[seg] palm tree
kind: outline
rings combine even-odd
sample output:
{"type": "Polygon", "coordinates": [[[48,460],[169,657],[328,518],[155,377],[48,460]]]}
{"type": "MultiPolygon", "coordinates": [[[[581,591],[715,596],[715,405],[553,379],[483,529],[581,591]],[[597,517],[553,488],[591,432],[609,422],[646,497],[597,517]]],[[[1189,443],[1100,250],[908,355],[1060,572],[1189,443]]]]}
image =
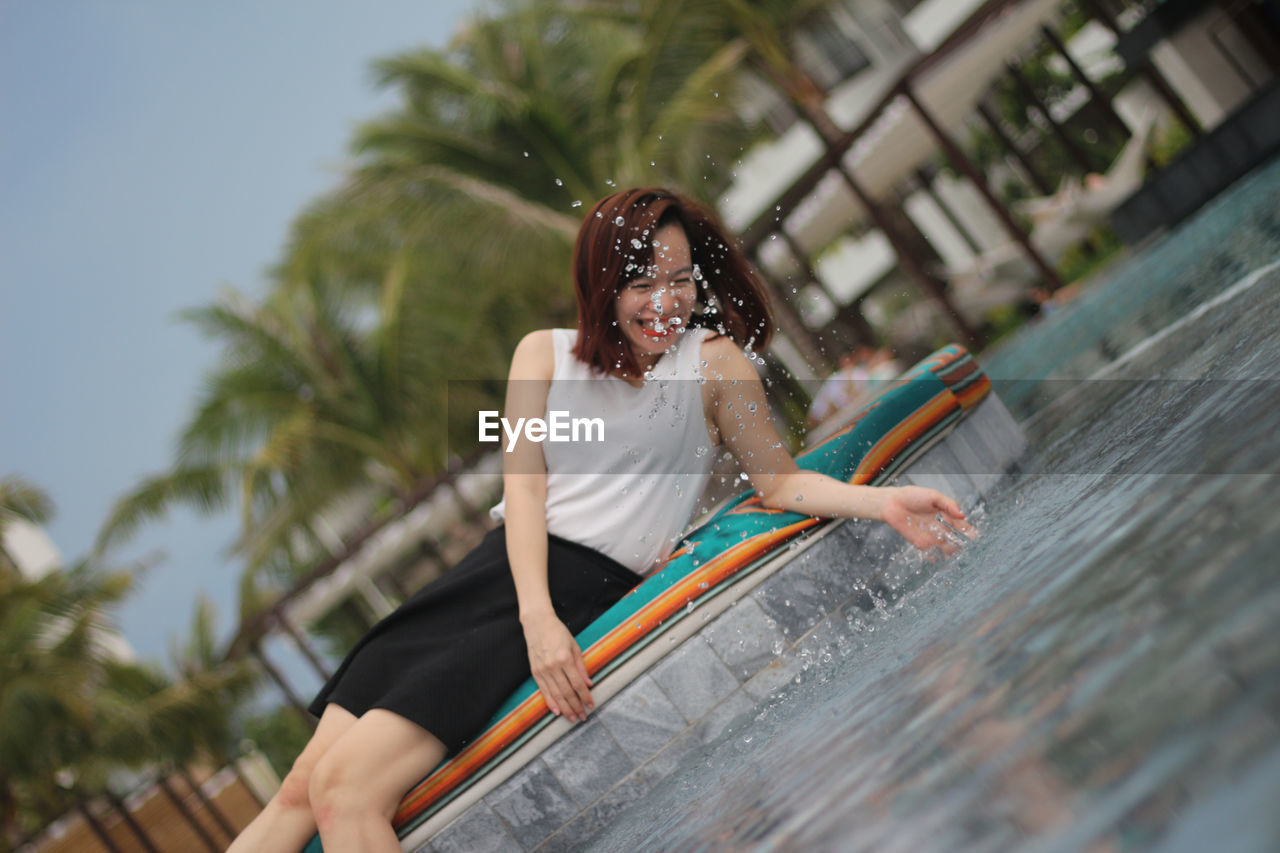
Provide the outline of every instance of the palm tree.
{"type": "MultiPolygon", "coordinates": [[[[45,492],[19,476],[7,475],[0,479],[0,536],[4,531],[6,526],[14,519],[21,519],[34,524],[43,524],[53,515],[53,503],[45,492]]],[[[16,570],[8,556],[0,553],[0,558],[5,568],[16,570]]]]}
{"type": "MultiPolygon", "coordinates": [[[[670,19],[662,13],[671,3],[648,4],[643,15],[605,16],[543,1],[508,3],[503,15],[474,20],[447,51],[420,50],[376,63],[382,82],[403,91],[402,107],[361,127],[355,138],[356,166],[344,187],[312,208],[299,222],[280,274],[285,283],[322,279],[346,291],[376,295],[379,281],[409,253],[431,259],[435,275],[418,270],[410,286],[438,300],[440,291],[465,287],[472,308],[494,306],[472,334],[460,334],[469,352],[494,353],[497,374],[520,335],[548,319],[563,320],[570,314],[569,251],[581,217],[577,210],[620,185],[673,182],[708,200],[722,188],[747,133],[728,96],[746,46],[721,44],[697,21],[670,19]]],[[[457,350],[438,349],[437,365],[455,361],[457,350]]]]}
{"type": "Polygon", "coordinates": [[[107,655],[103,645],[102,611],[125,595],[133,582],[129,573],[92,573],[83,569],[53,572],[29,581],[16,571],[0,571],[0,720],[0,821],[10,838],[38,828],[73,804],[64,785],[79,777],[79,764],[94,753],[95,722],[99,720],[98,691],[107,679],[107,655]]]}
{"type": "Polygon", "coordinates": [[[414,428],[430,420],[429,399],[392,392],[399,341],[395,319],[366,335],[343,315],[332,294],[313,286],[291,290],[277,289],[263,305],[255,305],[231,292],[217,304],[188,312],[187,319],[226,345],[224,362],[209,376],[196,411],[181,435],[178,461],[173,470],[147,480],[115,506],[98,540],[103,549],[126,537],[143,520],[162,514],[175,501],[191,502],[204,509],[222,509],[238,496],[245,529],[257,535],[240,543],[255,566],[264,564],[271,553],[256,543],[273,534],[287,556],[319,539],[313,528],[303,523],[354,483],[382,482],[394,491],[408,490],[420,473],[435,464],[416,440],[414,428]]]}
{"type": "MultiPolygon", "coordinates": [[[[178,501],[212,511],[238,502],[244,529],[237,549],[252,571],[289,577],[328,549],[321,518],[337,502],[362,494],[365,506],[403,498],[446,465],[452,448],[474,440],[474,422],[456,415],[496,406],[508,355],[525,331],[570,318],[569,254],[582,205],[624,183],[676,181],[708,196],[718,188],[743,141],[743,129],[727,94],[744,47],[714,43],[705,27],[673,26],[653,12],[647,25],[564,11],[550,2],[511,3],[502,15],[474,21],[448,51],[416,51],[377,64],[383,81],[404,92],[402,108],[362,128],[356,137],[357,164],[346,182],[300,215],[268,297],[258,306],[234,296],[187,316],[228,347],[183,435],[175,468],[147,481],[118,504],[99,539],[104,548],[178,501]]],[[[265,593],[249,576],[242,611],[261,605],[265,593]]]]}
{"type": "MultiPolygon", "coordinates": [[[[83,561],[68,569],[56,568],[35,579],[27,578],[0,549],[0,745],[0,825],[9,841],[35,830],[73,806],[81,798],[106,792],[114,775],[156,764],[182,764],[196,757],[225,758],[234,739],[230,723],[232,712],[252,684],[249,672],[212,654],[209,620],[197,621],[198,654],[187,655],[178,679],[129,658],[111,622],[110,611],[134,588],[136,569],[105,569],[83,561]]],[[[17,517],[36,524],[48,520],[53,504],[42,491],[15,477],[0,478],[0,532],[17,517]]]]}
{"type": "Polygon", "coordinates": [[[744,54],[743,45],[721,43],[706,14],[682,15],[686,2],[652,2],[632,14],[602,14],[545,1],[508,4],[506,14],[473,22],[448,51],[418,51],[378,62],[382,82],[403,88],[406,104],[399,110],[362,128],[355,143],[363,163],[357,181],[397,173],[408,176],[424,165],[437,169],[427,180],[449,186],[476,202],[534,204],[554,213],[570,214],[573,201],[589,203],[615,186],[667,180],[709,199],[728,179],[727,165],[742,148],[744,129],[729,95],[744,54]]]}

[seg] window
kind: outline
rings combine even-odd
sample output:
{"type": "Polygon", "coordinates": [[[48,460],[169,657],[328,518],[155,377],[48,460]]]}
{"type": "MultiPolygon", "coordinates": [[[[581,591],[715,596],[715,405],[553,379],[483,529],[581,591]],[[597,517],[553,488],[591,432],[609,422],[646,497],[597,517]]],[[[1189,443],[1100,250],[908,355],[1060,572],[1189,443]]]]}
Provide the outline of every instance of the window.
{"type": "Polygon", "coordinates": [[[870,65],[870,61],[853,36],[829,10],[823,10],[797,34],[797,58],[821,86],[827,90],[853,76],[870,65]]]}
{"type": "Polygon", "coordinates": [[[886,0],[888,5],[901,16],[905,17],[920,4],[923,0],[886,0]]]}

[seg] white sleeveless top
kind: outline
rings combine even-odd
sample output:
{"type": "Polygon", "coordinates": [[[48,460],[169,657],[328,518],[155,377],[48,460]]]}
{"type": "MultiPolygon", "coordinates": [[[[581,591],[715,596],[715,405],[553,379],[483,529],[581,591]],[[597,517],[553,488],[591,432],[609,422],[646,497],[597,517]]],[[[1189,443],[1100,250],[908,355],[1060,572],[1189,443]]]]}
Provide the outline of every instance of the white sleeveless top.
{"type": "MultiPolygon", "coordinates": [[[[643,576],[671,553],[690,520],[707,481],[715,454],[708,437],[702,400],[701,343],[710,330],[693,328],[680,336],[674,347],[662,356],[639,389],[617,377],[597,371],[573,355],[577,330],[557,329],[553,331],[555,365],[547,401],[547,420],[556,412],[568,412],[567,418],[598,418],[603,423],[604,441],[595,432],[579,431],[578,440],[541,443],[547,467],[547,532],[593,548],[643,576]]],[[[505,517],[504,500],[491,510],[491,517],[500,523],[505,517]]]]}

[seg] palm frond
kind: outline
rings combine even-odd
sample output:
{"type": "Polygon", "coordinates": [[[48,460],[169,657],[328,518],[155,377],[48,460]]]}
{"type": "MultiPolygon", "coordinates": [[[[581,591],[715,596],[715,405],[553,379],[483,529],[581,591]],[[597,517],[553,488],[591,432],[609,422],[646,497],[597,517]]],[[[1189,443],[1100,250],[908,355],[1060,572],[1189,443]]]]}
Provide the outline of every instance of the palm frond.
{"type": "Polygon", "coordinates": [[[11,474],[0,477],[0,526],[2,526],[6,516],[15,516],[35,524],[44,524],[53,516],[55,509],[52,499],[41,489],[18,475],[11,474]]]}
{"type": "Polygon", "coordinates": [[[147,478],[131,492],[115,502],[98,534],[95,544],[95,553],[100,554],[130,538],[143,523],[164,517],[173,505],[180,503],[191,505],[203,512],[210,513],[226,507],[229,482],[235,472],[221,466],[181,467],[167,473],[147,478]]]}

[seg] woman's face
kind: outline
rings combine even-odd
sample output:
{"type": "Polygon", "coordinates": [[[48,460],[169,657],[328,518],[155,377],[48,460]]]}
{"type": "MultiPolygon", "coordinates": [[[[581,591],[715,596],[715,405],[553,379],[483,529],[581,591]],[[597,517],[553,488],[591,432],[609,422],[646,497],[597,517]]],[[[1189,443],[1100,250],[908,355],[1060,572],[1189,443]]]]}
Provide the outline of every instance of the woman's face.
{"type": "Polygon", "coordinates": [[[620,288],[615,303],[615,318],[624,338],[640,366],[648,371],[664,352],[674,345],[678,335],[686,330],[697,296],[697,283],[688,239],[681,225],[674,223],[658,229],[654,236],[652,265],[620,288]]]}

